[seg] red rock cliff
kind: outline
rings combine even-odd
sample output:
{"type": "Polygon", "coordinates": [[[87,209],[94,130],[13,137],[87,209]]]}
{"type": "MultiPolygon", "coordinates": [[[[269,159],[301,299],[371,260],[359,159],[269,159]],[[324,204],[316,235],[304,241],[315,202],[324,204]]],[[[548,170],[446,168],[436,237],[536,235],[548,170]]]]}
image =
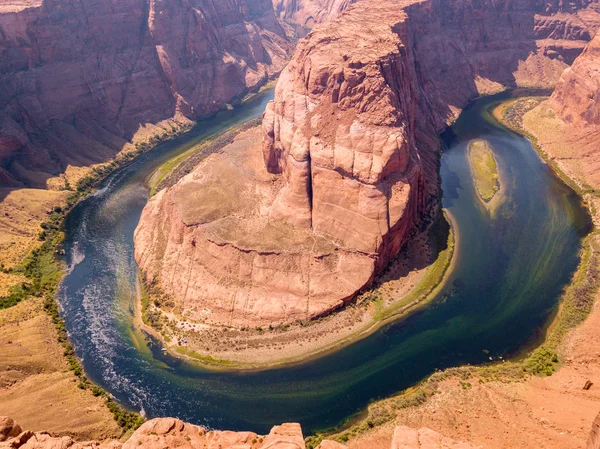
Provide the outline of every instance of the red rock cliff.
{"type": "Polygon", "coordinates": [[[425,209],[433,200],[437,183],[435,156],[438,148],[434,137],[471,97],[507,86],[525,85],[552,86],[562,71],[581,50],[595,30],[598,19],[596,11],[585,2],[562,9],[549,3],[540,9],[535,1],[503,2],[433,1],[405,1],[359,2],[334,22],[317,28],[300,44],[292,61],[284,71],[277,86],[275,101],[268,106],[263,123],[265,139],[264,158],[270,172],[283,174],[286,184],[273,203],[272,217],[331,236],[347,247],[372,255],[378,259],[376,267],[383,267],[405,242],[409,232],[425,215],[425,209]],[[584,23],[576,8],[586,9],[584,23]]]}
{"type": "Polygon", "coordinates": [[[98,1],[46,0],[37,4],[20,0],[0,9],[0,184],[45,186],[45,179],[63,171],[67,165],[87,165],[105,160],[120,150],[144,127],[175,117],[174,126],[188,119],[194,120],[212,113],[234,99],[257,87],[284,67],[289,46],[275,17],[269,0],[189,0],[178,2],[151,0],[98,1]]]}
{"type": "Polygon", "coordinates": [[[319,23],[327,22],[334,19],[343,11],[359,0],[273,0],[273,4],[276,14],[282,19],[291,23],[297,24],[303,27],[310,28],[319,23]]]}
{"type": "Polygon", "coordinates": [[[564,69],[579,54],[598,26],[597,2],[539,4],[533,0],[482,2],[439,0],[371,1],[361,0],[331,22],[318,26],[299,44],[295,56],[279,78],[274,101],[268,106],[263,119],[263,164],[255,160],[259,155],[247,136],[246,143],[227,147],[222,155],[211,157],[175,186],[154,196],[144,211],[136,233],[136,259],[149,280],[160,284],[186,318],[212,324],[261,326],[310,319],[326,314],[348,301],[376,275],[436,210],[438,198],[438,132],[476,95],[518,85],[553,86],[564,69]]]}
{"type": "Polygon", "coordinates": [[[558,112],[564,121],[577,127],[584,127],[588,125],[600,125],[600,35],[597,35],[589,44],[571,67],[565,70],[552,96],[550,103],[558,112]]]}

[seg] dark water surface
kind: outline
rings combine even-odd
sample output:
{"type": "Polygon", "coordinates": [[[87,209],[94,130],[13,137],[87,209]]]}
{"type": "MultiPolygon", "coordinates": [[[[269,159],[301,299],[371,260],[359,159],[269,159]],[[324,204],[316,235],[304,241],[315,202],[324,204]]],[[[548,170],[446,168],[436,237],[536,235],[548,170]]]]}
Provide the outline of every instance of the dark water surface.
{"type": "Polygon", "coordinates": [[[67,260],[70,270],[62,283],[59,298],[71,339],[89,377],[131,408],[144,411],[148,417],[171,416],[210,427],[267,432],[272,425],[288,421],[300,421],[306,433],[335,425],[366,406],[371,399],[385,397],[412,385],[436,369],[471,363],[485,363],[489,356],[507,355],[519,349],[545,324],[578,262],[578,252],[588,221],[576,195],[553,175],[524,138],[502,128],[489,116],[488,109],[507,95],[476,100],[465,109],[451,131],[444,134],[449,146],[442,157],[441,171],[445,208],[451,212],[457,225],[459,236],[454,269],[447,287],[428,308],[387,326],[367,338],[330,355],[300,365],[260,372],[216,373],[160,355],[160,346],[149,344],[132,326],[137,267],[133,257],[133,232],[149,193],[143,182],[162,162],[200,141],[207,134],[261,114],[272,92],[267,92],[243,106],[199,125],[194,131],[147,154],[110,176],[93,196],[81,203],[67,218],[67,260]],[[493,220],[477,200],[465,151],[470,139],[483,137],[491,143],[502,176],[505,198],[493,220]]]}

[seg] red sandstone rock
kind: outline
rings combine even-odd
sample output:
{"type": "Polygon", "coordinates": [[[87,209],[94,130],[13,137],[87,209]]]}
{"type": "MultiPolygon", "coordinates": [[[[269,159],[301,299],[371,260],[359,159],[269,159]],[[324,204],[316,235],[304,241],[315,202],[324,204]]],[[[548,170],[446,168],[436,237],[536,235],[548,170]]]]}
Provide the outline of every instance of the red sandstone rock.
{"type": "Polygon", "coordinates": [[[267,436],[263,437],[251,432],[209,431],[201,427],[189,424],[173,418],[159,418],[148,421],[135,431],[125,443],[120,443],[115,441],[95,442],[76,442],[69,437],[62,437],[52,436],[43,432],[27,432],[17,437],[0,444],[1,449],[14,449],[112,449],[210,449],[305,449],[304,441],[301,428],[298,424],[284,424],[280,426],[275,426],[267,436]]]}
{"type": "Polygon", "coordinates": [[[600,449],[600,413],[596,418],[593,424],[587,443],[587,449],[600,449]]]}
{"type": "Polygon", "coordinates": [[[307,228],[301,229],[269,217],[270,206],[281,184],[265,170],[260,149],[260,130],[256,129],[242,135],[220,154],[212,155],[193,172],[170,189],[160,192],[150,200],[143,213],[135,233],[135,256],[148,281],[156,283],[176,301],[181,315],[193,321],[230,326],[263,326],[310,319],[336,308],[368,282],[374,270],[374,258],[342,247],[330,237],[318,234],[307,228]]]}
{"type": "Polygon", "coordinates": [[[0,417],[0,441],[4,441],[11,437],[15,437],[21,433],[21,429],[19,425],[14,422],[11,418],[7,417],[0,417]]]}
{"type": "Polygon", "coordinates": [[[303,27],[310,28],[319,23],[327,22],[335,18],[342,12],[358,0],[273,0],[273,5],[278,16],[285,21],[297,24],[303,27]]]}
{"type": "Polygon", "coordinates": [[[590,125],[600,125],[600,34],[592,40],[570,68],[566,69],[562,75],[552,96],[550,103],[565,121],[579,127],[590,125]]]}
{"type": "MultiPolygon", "coordinates": [[[[208,431],[201,427],[189,424],[173,418],[159,418],[148,421],[132,434],[126,442],[106,441],[76,442],[69,437],[52,436],[43,432],[27,432],[0,444],[1,449],[123,449],[249,449],[305,449],[305,444],[300,425],[296,423],[289,423],[274,427],[268,435],[263,437],[251,432],[208,431]]],[[[395,430],[393,435],[391,449],[475,449],[472,445],[451,440],[428,428],[414,429],[399,425],[395,430]]],[[[345,445],[332,441],[325,440],[316,449],[347,449],[345,445]]],[[[588,449],[596,449],[595,446],[588,449]]]]}
{"type": "Polygon", "coordinates": [[[316,28],[298,46],[296,54],[279,79],[274,100],[266,109],[263,122],[263,167],[259,167],[250,142],[243,153],[227,148],[222,155],[210,158],[176,186],[157,195],[146,207],[136,233],[136,259],[149,280],[158,283],[188,318],[212,324],[263,326],[315,318],[338,308],[369,283],[409,239],[411,234],[435,213],[437,204],[439,143],[437,134],[473,96],[517,84],[551,86],[596,30],[599,16],[586,0],[567,5],[555,1],[542,7],[532,0],[520,0],[514,3],[450,1],[362,1],[347,10],[340,18],[316,28]]]}
{"type": "Polygon", "coordinates": [[[94,0],[47,0],[33,8],[31,0],[21,0],[24,8],[13,5],[0,13],[0,72],[2,79],[0,94],[0,161],[2,185],[21,183],[44,188],[47,177],[61,173],[67,165],[84,166],[104,161],[127,146],[127,141],[135,139],[149,140],[152,135],[163,133],[216,111],[232,100],[258,87],[284,67],[290,47],[274,15],[270,0],[189,0],[178,2],[166,2],[155,0],[128,0],[113,2],[94,0]]]}

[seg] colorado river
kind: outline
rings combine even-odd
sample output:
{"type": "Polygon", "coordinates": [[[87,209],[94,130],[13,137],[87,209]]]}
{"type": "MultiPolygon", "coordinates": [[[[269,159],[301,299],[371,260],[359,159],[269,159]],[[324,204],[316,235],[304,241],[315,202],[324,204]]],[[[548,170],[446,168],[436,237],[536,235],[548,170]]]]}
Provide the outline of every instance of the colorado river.
{"type": "Polygon", "coordinates": [[[159,345],[151,344],[132,326],[137,269],[133,254],[133,233],[149,194],[145,182],[158,166],[213,133],[239,122],[259,116],[273,93],[269,90],[238,108],[198,125],[191,133],[162,145],[109,176],[94,195],[79,204],[66,219],[68,275],[63,279],[58,297],[72,342],[89,377],[133,410],[143,410],[148,417],[171,416],[213,428],[267,432],[272,425],[290,421],[301,423],[306,433],[336,425],[377,398],[382,398],[411,386],[435,370],[469,363],[474,364],[516,352],[545,325],[577,265],[581,239],[588,227],[588,218],[575,193],[563,184],[540,159],[527,139],[504,129],[489,115],[489,108],[507,97],[507,93],[471,102],[449,132],[441,166],[444,207],[453,215],[459,237],[452,273],[446,287],[427,308],[380,329],[372,335],[345,348],[303,364],[259,372],[214,372],[162,355],[159,345]],[[501,174],[503,200],[492,218],[477,199],[466,153],[470,139],[485,138],[491,145],[501,174]]]}

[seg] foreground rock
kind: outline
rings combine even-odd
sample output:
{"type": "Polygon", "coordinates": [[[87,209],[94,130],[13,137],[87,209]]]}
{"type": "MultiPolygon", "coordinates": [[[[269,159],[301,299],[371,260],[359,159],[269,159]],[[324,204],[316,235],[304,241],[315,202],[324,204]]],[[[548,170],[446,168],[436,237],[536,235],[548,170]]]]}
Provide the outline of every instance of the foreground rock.
{"type": "Polygon", "coordinates": [[[191,122],[214,112],[233,100],[257,88],[284,67],[290,47],[274,14],[270,0],[158,2],[153,0],[97,1],[49,0],[37,3],[27,0],[13,0],[8,7],[0,8],[0,72],[3,78],[0,93],[0,186],[46,187],[48,178],[61,174],[70,166],[71,170],[107,160],[120,151],[129,149],[129,142],[152,141],[153,137],[171,134],[191,122]]]}
{"type": "Polygon", "coordinates": [[[542,6],[531,0],[521,0],[516,5],[441,1],[361,1],[347,9],[338,19],[318,27],[299,43],[296,53],[277,84],[275,101],[268,106],[263,119],[263,168],[258,165],[255,147],[240,157],[235,146],[224,149],[224,156],[209,159],[177,185],[157,195],[146,207],[136,232],[136,258],[149,283],[160,287],[174,302],[174,311],[185,319],[211,324],[254,327],[314,319],[341,306],[372,281],[418,229],[426,226],[438,209],[438,134],[472,97],[514,85],[553,86],[562,72],[582,50],[598,27],[599,14],[585,2],[565,6],[557,1],[542,6]],[[237,161],[226,168],[227,158],[237,161]]]}
{"type": "MultiPolygon", "coordinates": [[[[275,426],[268,435],[263,437],[251,432],[208,431],[201,427],[185,423],[173,418],[164,418],[154,419],[145,423],[124,443],[113,441],[79,443],[68,437],[58,437],[42,432],[23,431],[9,418],[0,417],[0,448],[23,449],[78,449],[91,448],[114,449],[172,449],[176,448],[185,449],[305,449],[305,444],[300,424],[291,423],[275,426]],[[6,431],[7,438],[2,439],[6,431]]],[[[452,441],[429,429],[414,430],[406,427],[398,427],[394,433],[391,449],[444,449],[448,448],[469,449],[473,446],[452,441]]],[[[344,445],[326,439],[316,449],[348,449],[344,445]]]]}

